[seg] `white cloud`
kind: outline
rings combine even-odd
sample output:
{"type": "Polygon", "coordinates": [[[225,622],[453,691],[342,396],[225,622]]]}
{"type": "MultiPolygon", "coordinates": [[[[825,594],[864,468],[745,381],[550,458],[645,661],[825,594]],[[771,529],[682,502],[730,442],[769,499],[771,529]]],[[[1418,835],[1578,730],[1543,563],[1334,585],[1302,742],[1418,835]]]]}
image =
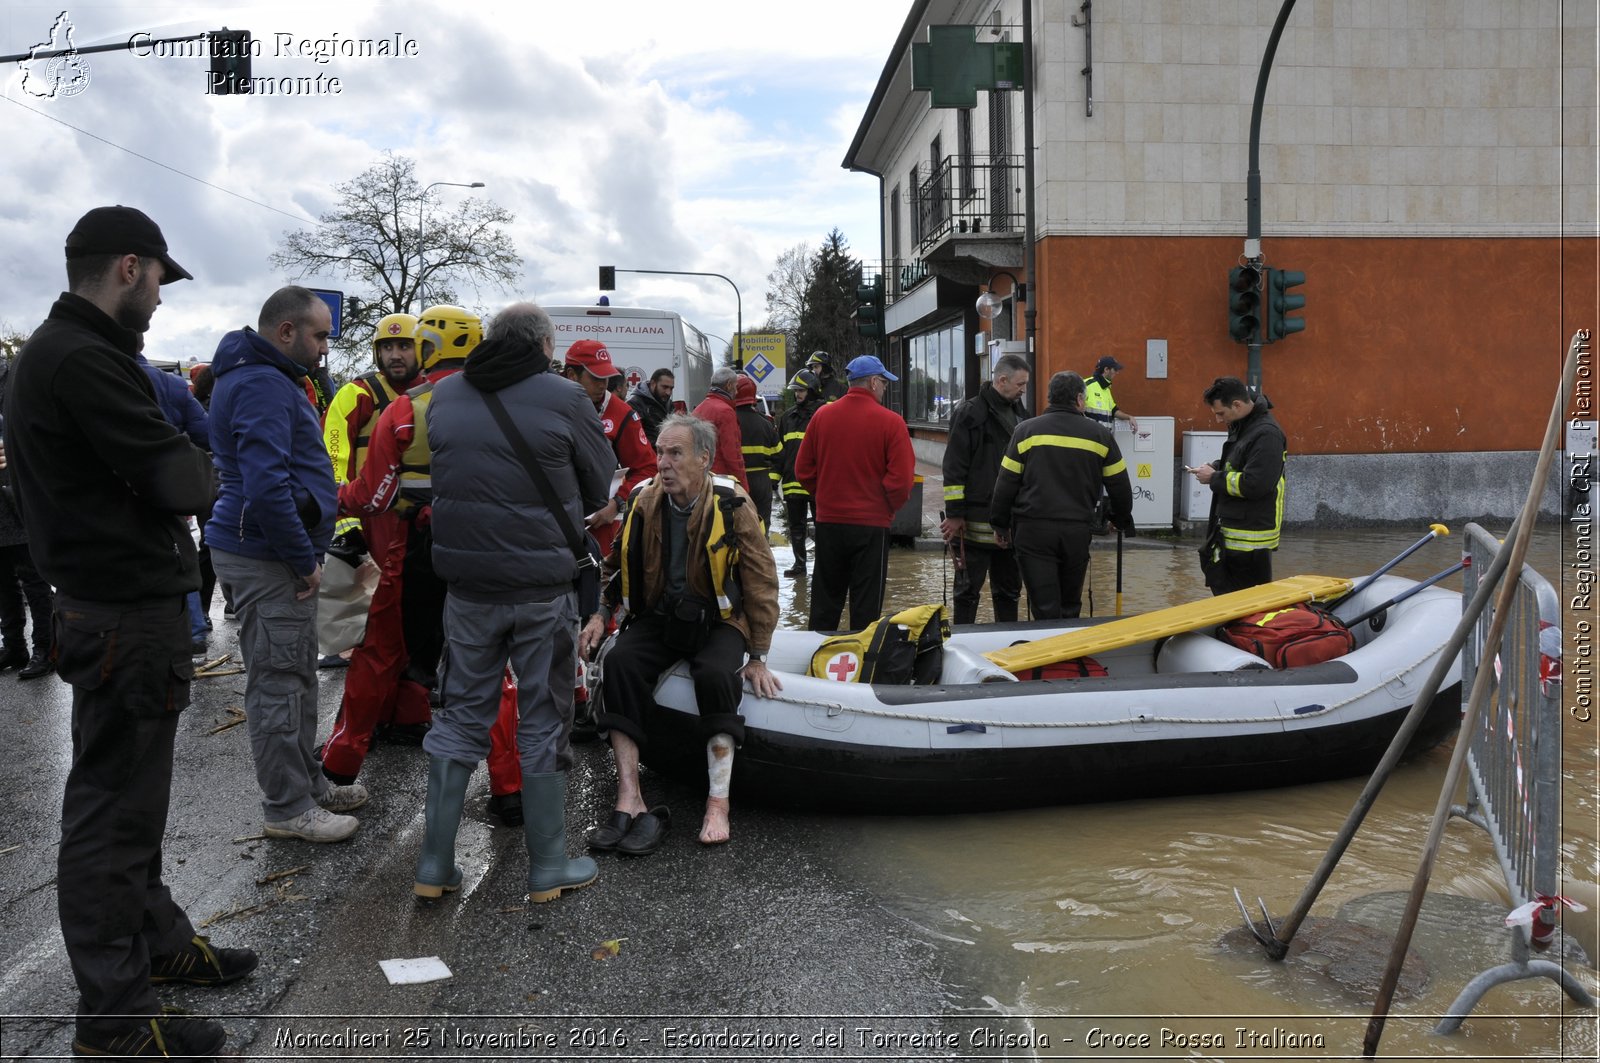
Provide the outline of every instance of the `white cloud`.
{"type": "MultiPolygon", "coordinates": [[[[255,77],[339,77],[339,95],[238,98],[204,96],[204,59],[95,54],[88,88],[72,98],[39,99],[23,91],[18,74],[0,70],[0,126],[9,149],[0,156],[0,238],[10,253],[0,265],[0,322],[31,328],[63,285],[60,250],[66,233],[83,210],[112,201],[138,205],[161,223],[173,253],[199,280],[166,288],[150,344],[167,356],[206,358],[220,333],[252,319],[263,298],[283,281],[267,264],[283,233],[334,204],[334,186],[355,176],[387,150],[415,158],[420,181],[485,181],[484,194],[516,214],[511,233],[525,260],[524,281],[516,292],[483,291],[477,301],[490,309],[517,295],[554,303],[592,301],[596,265],[722,273],[741,288],[747,329],[765,316],[764,281],[778,253],[800,241],[814,247],[836,225],[864,259],[878,257],[876,180],[838,166],[907,10],[905,4],[818,0],[799,7],[721,0],[691,4],[622,0],[605,4],[535,3],[513,6],[411,2],[296,6],[223,4],[196,15],[195,8],[106,3],[69,11],[79,46],[123,40],[137,30],[160,36],[227,27],[250,29],[262,46],[255,77]],[[395,37],[416,39],[416,59],[334,58],[325,63],[280,53],[286,41],[395,37]],[[133,156],[94,137],[141,154],[172,169],[133,156]]],[[[623,274],[617,300],[667,305],[720,337],[734,332],[733,294],[722,281],[623,274]]],[[[61,6],[22,3],[0,14],[5,49],[20,51],[46,36],[61,6]]],[[[444,187],[442,202],[473,193],[444,187]]]]}

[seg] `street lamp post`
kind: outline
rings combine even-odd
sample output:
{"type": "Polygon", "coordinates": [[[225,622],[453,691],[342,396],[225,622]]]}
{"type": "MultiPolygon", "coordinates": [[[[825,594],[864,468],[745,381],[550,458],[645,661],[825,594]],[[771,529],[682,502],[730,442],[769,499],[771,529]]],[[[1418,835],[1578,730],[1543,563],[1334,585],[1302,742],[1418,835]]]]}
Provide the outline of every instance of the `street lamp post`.
{"type": "Polygon", "coordinates": [[[736,298],[736,343],[734,347],[734,368],[743,369],[742,296],[737,285],[728,277],[720,273],[670,270],[626,269],[611,267],[601,267],[602,288],[606,287],[604,280],[607,270],[611,270],[613,278],[616,272],[643,274],[712,277],[723,280],[733,288],[736,298]]]}
{"type": "Polygon", "coordinates": [[[418,315],[427,307],[424,295],[425,281],[425,262],[423,242],[424,238],[424,211],[426,196],[435,187],[445,186],[471,188],[484,188],[486,183],[479,181],[468,183],[445,181],[436,181],[427,185],[419,198],[418,249],[418,315]]]}

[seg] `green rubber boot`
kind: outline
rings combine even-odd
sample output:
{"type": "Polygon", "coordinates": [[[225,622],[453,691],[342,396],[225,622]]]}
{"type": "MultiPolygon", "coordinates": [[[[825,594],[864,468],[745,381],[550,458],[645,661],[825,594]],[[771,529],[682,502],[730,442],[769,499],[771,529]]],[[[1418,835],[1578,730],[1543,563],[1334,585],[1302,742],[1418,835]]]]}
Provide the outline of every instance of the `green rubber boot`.
{"type": "Polygon", "coordinates": [[[454,863],[456,835],[461,821],[466,788],[477,765],[430,756],[428,786],[425,809],[425,833],[415,875],[414,892],[418,897],[432,899],[459,889],[462,881],[462,872],[454,863]]]}
{"type": "Polygon", "coordinates": [[[522,796],[525,836],[529,859],[529,901],[543,903],[557,899],[564,890],[576,889],[591,884],[598,876],[597,863],[587,856],[569,860],[566,850],[565,808],[566,772],[524,774],[522,796]]]}

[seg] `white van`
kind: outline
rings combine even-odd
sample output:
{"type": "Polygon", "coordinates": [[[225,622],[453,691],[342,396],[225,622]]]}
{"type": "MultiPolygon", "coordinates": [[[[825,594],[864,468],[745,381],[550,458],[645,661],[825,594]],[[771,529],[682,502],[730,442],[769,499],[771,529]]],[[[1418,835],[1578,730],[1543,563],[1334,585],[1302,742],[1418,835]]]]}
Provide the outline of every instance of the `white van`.
{"type": "Polygon", "coordinates": [[[615,365],[628,380],[627,394],[639,381],[647,381],[657,368],[671,368],[675,378],[674,401],[692,410],[706,395],[713,363],[706,336],[673,311],[644,308],[604,306],[544,306],[555,327],[554,359],[564,362],[566,349],[578,339],[594,339],[604,343],[615,365]]]}

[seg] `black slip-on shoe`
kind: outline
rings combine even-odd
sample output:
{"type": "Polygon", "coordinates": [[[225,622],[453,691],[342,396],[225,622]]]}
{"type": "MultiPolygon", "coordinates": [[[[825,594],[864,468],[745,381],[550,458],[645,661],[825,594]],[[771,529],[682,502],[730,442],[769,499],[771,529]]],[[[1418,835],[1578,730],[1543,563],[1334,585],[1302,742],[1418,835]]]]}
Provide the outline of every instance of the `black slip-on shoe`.
{"type": "Polygon", "coordinates": [[[670,825],[670,814],[666,806],[657,806],[649,811],[636,816],[626,835],[617,843],[615,851],[626,855],[639,856],[651,854],[659,849],[670,825]]]}

